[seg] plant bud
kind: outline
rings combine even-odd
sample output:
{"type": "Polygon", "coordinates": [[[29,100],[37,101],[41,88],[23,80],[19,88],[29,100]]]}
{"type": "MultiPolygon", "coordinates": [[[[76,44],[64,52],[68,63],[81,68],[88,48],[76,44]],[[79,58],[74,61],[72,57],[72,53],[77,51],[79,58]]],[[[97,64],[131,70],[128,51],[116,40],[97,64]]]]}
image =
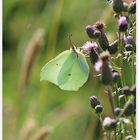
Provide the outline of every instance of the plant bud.
{"type": "Polygon", "coordinates": [[[113,71],[112,74],[114,84],[115,83],[117,83],[120,79],[120,75],[117,71],[113,71]]]}
{"type": "Polygon", "coordinates": [[[136,46],[135,42],[132,36],[128,35],[130,36],[125,37],[124,40],[125,44],[133,44],[131,45],[136,46]]]}
{"type": "Polygon", "coordinates": [[[128,8],[128,12],[131,14],[135,14],[136,12],[136,1],[132,1],[134,2],[131,2],[128,8]]]}
{"type": "Polygon", "coordinates": [[[128,3],[124,2],[123,3],[123,12],[127,12],[128,10],[128,5],[129,7],[128,3]]]}
{"type": "Polygon", "coordinates": [[[129,135],[130,136],[126,136],[125,139],[126,140],[134,140],[133,136],[129,135]]]}
{"type": "Polygon", "coordinates": [[[90,102],[93,109],[96,109],[94,108],[98,105],[100,105],[100,103],[96,96],[91,96],[90,98],[90,102]]]}
{"type": "Polygon", "coordinates": [[[94,31],[97,29],[95,27],[91,25],[87,25],[85,28],[86,32],[90,39],[91,37],[93,40],[94,36],[94,31]]]}
{"type": "Polygon", "coordinates": [[[126,44],[125,46],[125,50],[128,51],[133,51],[133,46],[130,44],[126,44]]]}
{"type": "Polygon", "coordinates": [[[127,30],[128,26],[128,22],[125,16],[121,16],[123,17],[120,17],[118,23],[119,29],[121,32],[125,32],[127,30]]]}
{"type": "Polygon", "coordinates": [[[93,65],[98,61],[99,57],[98,54],[99,56],[97,49],[96,48],[92,48],[90,54],[89,53],[90,57],[90,60],[93,65]]]}
{"type": "Polygon", "coordinates": [[[126,45],[125,49],[126,47],[126,51],[130,51],[134,50],[135,53],[136,51],[136,44],[132,36],[128,35],[130,36],[128,36],[124,38],[124,41],[126,45]],[[128,45],[127,46],[127,44],[128,44],[128,45]],[[132,45],[132,46],[131,47],[131,45],[132,45]]]}
{"type": "Polygon", "coordinates": [[[110,53],[111,54],[115,54],[118,50],[118,40],[115,40],[114,42],[110,44],[108,50],[110,53]]]}
{"type": "Polygon", "coordinates": [[[95,112],[98,114],[102,113],[103,109],[104,108],[100,105],[97,105],[95,108],[95,112]]]}
{"type": "Polygon", "coordinates": [[[123,1],[121,0],[113,0],[113,10],[117,13],[119,13],[123,11],[124,6],[123,5],[123,1]]]}
{"type": "Polygon", "coordinates": [[[126,116],[128,116],[132,115],[135,111],[135,107],[133,102],[131,101],[127,101],[125,105],[123,110],[123,114],[126,116]]]}
{"type": "Polygon", "coordinates": [[[103,126],[106,131],[110,131],[115,129],[117,126],[117,121],[116,120],[109,117],[106,117],[103,121],[103,126]]]}
{"type": "Polygon", "coordinates": [[[95,39],[100,37],[101,36],[101,32],[99,30],[95,30],[94,35],[94,37],[95,39]]]}
{"type": "Polygon", "coordinates": [[[100,46],[104,51],[108,49],[109,47],[109,42],[107,37],[105,33],[103,32],[105,31],[101,31],[101,34],[99,38],[98,37],[98,41],[100,45],[100,46]]]}
{"type": "Polygon", "coordinates": [[[132,95],[136,96],[136,85],[135,84],[131,87],[130,91],[132,95]]]}
{"type": "Polygon", "coordinates": [[[114,109],[114,112],[116,116],[120,116],[118,115],[120,114],[122,110],[121,109],[117,107],[117,108],[114,109]]]}
{"type": "Polygon", "coordinates": [[[131,95],[130,88],[127,86],[126,86],[122,88],[122,94],[126,95],[127,96],[131,95]]]}

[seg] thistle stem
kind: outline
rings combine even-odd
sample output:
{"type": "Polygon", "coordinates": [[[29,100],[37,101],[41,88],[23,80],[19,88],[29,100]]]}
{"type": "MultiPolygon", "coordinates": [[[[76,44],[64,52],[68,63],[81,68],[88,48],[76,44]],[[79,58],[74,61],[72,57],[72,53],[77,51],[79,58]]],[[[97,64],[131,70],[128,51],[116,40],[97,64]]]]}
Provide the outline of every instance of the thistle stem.
{"type": "Polygon", "coordinates": [[[112,113],[115,119],[114,107],[115,109],[114,104],[112,95],[112,91],[110,87],[108,90],[108,96],[111,107],[112,111],[112,113]]]}

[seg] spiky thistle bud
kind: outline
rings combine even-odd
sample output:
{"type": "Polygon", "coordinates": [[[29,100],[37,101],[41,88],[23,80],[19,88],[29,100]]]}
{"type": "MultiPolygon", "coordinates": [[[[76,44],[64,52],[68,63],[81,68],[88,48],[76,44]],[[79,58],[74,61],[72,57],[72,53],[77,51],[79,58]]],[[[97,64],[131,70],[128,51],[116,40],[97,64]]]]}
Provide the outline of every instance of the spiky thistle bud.
{"type": "Polygon", "coordinates": [[[127,30],[128,26],[128,22],[126,17],[125,16],[121,16],[119,19],[118,23],[118,27],[121,32],[125,32],[127,30]]]}
{"type": "Polygon", "coordinates": [[[131,14],[135,14],[136,12],[136,1],[134,1],[130,3],[128,8],[128,12],[131,14]]]}
{"type": "Polygon", "coordinates": [[[122,94],[126,95],[127,96],[131,95],[130,88],[127,86],[126,86],[122,88],[122,94]]]}
{"type": "Polygon", "coordinates": [[[126,45],[125,44],[126,51],[130,51],[129,50],[131,51],[134,50],[135,52],[136,48],[136,44],[132,36],[129,35],[129,36],[124,37],[124,42],[126,45]]]}
{"type": "Polygon", "coordinates": [[[133,36],[129,36],[131,35],[127,36],[124,38],[125,45],[126,44],[133,44],[131,45],[136,46],[136,44],[133,38],[133,36]]]}
{"type": "Polygon", "coordinates": [[[136,85],[135,84],[133,85],[132,86],[130,90],[131,94],[135,96],[136,96],[136,85]]]}
{"type": "Polygon", "coordinates": [[[95,108],[95,112],[98,114],[102,113],[103,109],[104,108],[100,105],[97,105],[95,108]]]}
{"type": "Polygon", "coordinates": [[[121,0],[113,0],[113,10],[117,13],[119,13],[123,11],[124,6],[123,5],[123,1],[121,0]]]}
{"type": "Polygon", "coordinates": [[[100,105],[100,101],[98,100],[96,96],[92,96],[89,98],[90,102],[90,103],[93,109],[96,109],[94,108],[98,105],[100,105]]]}
{"type": "Polygon", "coordinates": [[[99,58],[99,54],[97,49],[96,48],[92,48],[90,54],[89,53],[90,57],[90,60],[93,65],[97,62],[99,58]]]}
{"type": "Polygon", "coordinates": [[[111,54],[115,54],[118,50],[118,40],[116,40],[110,44],[108,50],[110,53],[111,54]]]}
{"type": "Polygon", "coordinates": [[[90,38],[95,39],[99,37],[101,33],[100,33],[99,29],[98,31],[94,25],[87,25],[85,28],[86,32],[89,37],[90,38]]]}
{"type": "Polygon", "coordinates": [[[124,104],[123,113],[125,116],[129,116],[132,115],[135,111],[135,107],[133,102],[131,101],[127,101],[125,105],[124,104]]]}
{"type": "Polygon", "coordinates": [[[113,82],[116,83],[120,80],[120,74],[116,71],[112,71],[113,82]]]}
{"type": "Polygon", "coordinates": [[[106,117],[103,121],[103,126],[106,131],[111,131],[115,129],[117,125],[117,121],[116,120],[109,117],[106,117]]]}
{"type": "Polygon", "coordinates": [[[128,5],[129,7],[128,3],[124,2],[123,3],[123,12],[127,12],[128,10],[128,5]]]}
{"type": "Polygon", "coordinates": [[[126,44],[125,46],[125,50],[128,51],[133,51],[134,49],[132,45],[133,44],[126,44]]]}
{"type": "Polygon", "coordinates": [[[120,116],[119,115],[121,112],[122,111],[120,107],[119,109],[118,107],[114,109],[114,112],[116,116],[120,116]]]}
{"type": "Polygon", "coordinates": [[[134,137],[131,135],[129,135],[125,137],[125,140],[134,140],[134,137]]]}

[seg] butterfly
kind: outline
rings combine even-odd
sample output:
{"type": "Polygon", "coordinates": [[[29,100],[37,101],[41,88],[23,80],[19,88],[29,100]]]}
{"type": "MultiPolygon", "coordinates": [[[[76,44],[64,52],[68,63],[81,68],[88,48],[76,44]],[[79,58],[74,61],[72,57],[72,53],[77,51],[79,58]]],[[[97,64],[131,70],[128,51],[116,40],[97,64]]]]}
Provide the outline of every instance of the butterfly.
{"type": "Polygon", "coordinates": [[[53,59],[48,62],[42,69],[40,75],[40,81],[46,80],[58,86],[59,86],[60,89],[70,91],[75,91],[79,90],[79,88],[83,86],[86,81],[88,80],[89,74],[89,67],[87,63],[86,59],[83,53],[79,52],[81,51],[79,50],[74,47],[73,47],[69,50],[67,50],[61,53],[53,59]]]}

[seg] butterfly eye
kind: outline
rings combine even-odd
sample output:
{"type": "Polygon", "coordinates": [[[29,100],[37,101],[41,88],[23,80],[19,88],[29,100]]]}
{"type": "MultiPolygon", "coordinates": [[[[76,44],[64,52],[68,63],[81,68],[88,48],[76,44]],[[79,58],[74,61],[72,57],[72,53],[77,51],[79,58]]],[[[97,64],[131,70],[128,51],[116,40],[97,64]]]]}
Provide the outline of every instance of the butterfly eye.
{"type": "Polygon", "coordinates": [[[69,76],[71,76],[70,72],[68,75],[69,76]]]}

